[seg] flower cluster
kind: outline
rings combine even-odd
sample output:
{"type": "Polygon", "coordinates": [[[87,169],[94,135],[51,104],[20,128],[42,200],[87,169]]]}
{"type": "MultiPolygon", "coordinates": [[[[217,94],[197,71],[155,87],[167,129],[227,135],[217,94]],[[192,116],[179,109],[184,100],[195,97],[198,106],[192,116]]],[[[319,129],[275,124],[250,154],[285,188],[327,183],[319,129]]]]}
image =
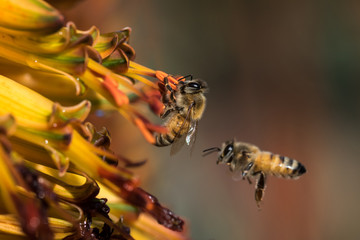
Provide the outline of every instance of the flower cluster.
{"type": "MultiPolygon", "coordinates": [[[[135,50],[129,45],[130,27],[117,32],[102,34],[95,26],[86,31],[79,31],[73,22],[64,23],[62,14],[42,0],[0,0],[0,63],[0,200],[2,207],[0,213],[0,238],[55,239],[184,239],[182,232],[184,221],[165,207],[153,196],[139,187],[138,178],[126,167],[142,165],[125,159],[110,151],[110,136],[105,128],[98,132],[91,123],[85,122],[90,111],[116,111],[135,124],[149,142],[154,143],[153,132],[167,132],[165,127],[153,124],[137,111],[133,104],[139,101],[147,105],[155,114],[160,115],[164,108],[160,98],[165,90],[163,82],[167,74],[144,67],[134,62],[135,50]],[[99,196],[100,187],[108,192],[105,196],[99,196]],[[107,203],[108,196],[115,196],[115,201],[107,203]]],[[[176,83],[176,79],[171,77],[170,84],[176,83]]]]}

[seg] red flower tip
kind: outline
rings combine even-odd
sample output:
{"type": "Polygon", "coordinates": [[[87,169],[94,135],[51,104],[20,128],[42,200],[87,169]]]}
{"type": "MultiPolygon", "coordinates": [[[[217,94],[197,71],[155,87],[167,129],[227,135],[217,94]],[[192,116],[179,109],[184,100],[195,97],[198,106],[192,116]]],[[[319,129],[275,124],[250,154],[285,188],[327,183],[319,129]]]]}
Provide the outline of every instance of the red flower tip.
{"type": "Polygon", "coordinates": [[[105,76],[104,79],[103,83],[102,81],[102,86],[111,94],[117,106],[121,106],[129,103],[129,99],[128,99],[127,95],[118,89],[118,83],[108,76],[105,76]]]}

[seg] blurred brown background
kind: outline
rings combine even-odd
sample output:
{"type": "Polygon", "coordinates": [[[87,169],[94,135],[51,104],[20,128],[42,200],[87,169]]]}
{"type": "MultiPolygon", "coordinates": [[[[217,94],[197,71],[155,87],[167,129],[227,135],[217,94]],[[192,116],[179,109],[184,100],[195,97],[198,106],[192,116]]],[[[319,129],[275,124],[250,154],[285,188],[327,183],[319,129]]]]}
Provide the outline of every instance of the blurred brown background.
{"type": "Polygon", "coordinates": [[[174,74],[190,75],[207,80],[210,87],[207,110],[200,124],[196,146],[191,159],[186,148],[173,157],[169,156],[169,148],[155,148],[143,140],[137,129],[117,115],[101,119],[97,124],[105,125],[110,129],[114,139],[112,149],[134,159],[150,158],[146,166],[138,171],[142,178],[144,188],[156,196],[171,209],[186,219],[190,227],[190,235],[194,240],[284,239],[359,239],[360,193],[358,185],[360,178],[360,12],[360,1],[313,0],[293,1],[278,0],[270,1],[225,0],[221,1],[111,0],[104,1],[84,0],[70,10],[64,11],[65,15],[84,30],[95,24],[104,32],[115,31],[127,26],[132,27],[131,43],[137,53],[136,61],[146,66],[174,74]],[[234,182],[225,167],[216,165],[216,154],[202,158],[201,151],[206,148],[220,145],[224,141],[234,137],[239,140],[253,143],[264,149],[297,159],[305,165],[308,172],[297,181],[269,178],[262,209],[258,211],[254,199],[254,185],[250,185],[245,181],[234,182]]]}

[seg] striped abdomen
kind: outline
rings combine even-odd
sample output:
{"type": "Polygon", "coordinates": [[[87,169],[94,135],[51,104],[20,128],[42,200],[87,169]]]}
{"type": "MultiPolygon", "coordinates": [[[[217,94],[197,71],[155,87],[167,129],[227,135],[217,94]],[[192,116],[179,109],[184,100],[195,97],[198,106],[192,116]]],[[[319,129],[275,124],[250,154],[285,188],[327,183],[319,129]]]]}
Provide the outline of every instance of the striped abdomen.
{"type": "Polygon", "coordinates": [[[187,132],[189,124],[186,121],[184,125],[185,118],[179,114],[171,116],[166,124],[168,129],[168,133],[155,133],[154,137],[155,137],[156,142],[155,143],[156,146],[167,146],[172,144],[175,140],[175,139],[180,137],[187,132]]]}
{"type": "Polygon", "coordinates": [[[274,175],[278,177],[291,178],[296,178],[300,176],[306,172],[305,167],[298,161],[293,159],[268,152],[260,152],[255,161],[255,167],[254,172],[261,171],[265,172],[265,173],[274,175]]]}

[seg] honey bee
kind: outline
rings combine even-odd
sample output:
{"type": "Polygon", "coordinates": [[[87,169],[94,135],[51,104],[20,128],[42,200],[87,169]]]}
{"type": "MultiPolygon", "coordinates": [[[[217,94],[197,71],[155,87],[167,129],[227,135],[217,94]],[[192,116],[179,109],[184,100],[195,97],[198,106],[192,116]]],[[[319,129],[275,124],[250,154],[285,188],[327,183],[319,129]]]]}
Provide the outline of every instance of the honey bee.
{"type": "MultiPolygon", "coordinates": [[[[185,141],[188,145],[195,140],[195,139],[198,122],[201,118],[204,112],[206,104],[206,99],[204,95],[208,88],[206,81],[199,79],[189,79],[185,79],[182,81],[178,81],[175,90],[168,85],[167,78],[164,79],[165,87],[169,90],[161,97],[165,106],[164,112],[160,117],[166,120],[165,124],[168,130],[168,133],[156,133],[155,136],[156,141],[155,146],[167,146],[173,144],[175,141],[179,143],[179,149],[185,141]],[[178,140],[184,136],[186,141],[178,140]]],[[[176,150],[172,149],[173,154],[176,150]]]]}
{"type": "Polygon", "coordinates": [[[233,141],[227,141],[222,144],[221,148],[215,147],[207,149],[203,151],[206,154],[214,152],[219,152],[217,164],[224,164],[228,165],[230,170],[233,174],[235,180],[248,178],[247,179],[251,185],[251,178],[255,178],[257,181],[255,187],[255,200],[259,208],[264,195],[264,191],[266,184],[267,175],[273,175],[277,177],[296,179],[303,174],[306,173],[306,169],[301,163],[296,160],[269,152],[262,151],[256,146],[248,143],[233,141]]]}

